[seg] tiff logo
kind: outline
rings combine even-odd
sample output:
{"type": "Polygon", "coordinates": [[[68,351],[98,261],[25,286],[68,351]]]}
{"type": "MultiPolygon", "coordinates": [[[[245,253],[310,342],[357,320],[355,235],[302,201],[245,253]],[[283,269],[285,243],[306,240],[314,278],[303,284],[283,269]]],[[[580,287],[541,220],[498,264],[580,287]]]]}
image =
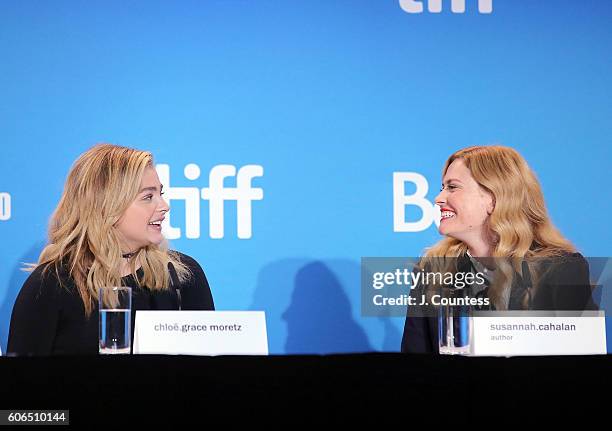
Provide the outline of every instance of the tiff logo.
{"type": "Polygon", "coordinates": [[[428,229],[433,222],[439,227],[440,219],[440,208],[426,199],[429,187],[426,179],[422,174],[411,172],[393,172],[393,208],[394,232],[419,232],[428,229]],[[406,222],[406,208],[410,206],[420,208],[422,215],[419,220],[411,222],[406,222]],[[416,187],[416,191],[412,194],[406,194],[405,186],[407,182],[413,183],[416,187]]]}
{"type": "MultiPolygon", "coordinates": [[[[424,5],[423,4],[425,0],[399,0],[400,7],[405,11],[409,13],[422,13],[424,9],[424,5]]],[[[482,14],[490,14],[493,10],[493,0],[478,0],[478,11],[482,14]]],[[[442,12],[442,0],[427,0],[428,8],[429,13],[438,13],[442,12]]],[[[454,13],[465,13],[465,0],[451,0],[451,11],[454,13]]]]}
{"type": "MultiPolygon", "coordinates": [[[[254,177],[263,177],[263,167],[259,165],[247,165],[242,167],[237,171],[234,165],[216,165],[209,171],[209,186],[201,189],[197,187],[171,187],[170,182],[170,167],[166,164],[157,164],[156,169],[164,189],[167,200],[185,200],[185,237],[191,239],[196,239],[200,237],[200,199],[207,200],[209,204],[209,236],[213,239],[220,239],[224,237],[224,202],[228,200],[235,200],[237,204],[237,236],[241,239],[248,239],[252,237],[252,200],[263,200],[263,190],[259,188],[253,188],[251,182],[254,177]],[[236,177],[236,187],[225,187],[223,180],[228,177],[236,177]]],[[[181,229],[171,226],[171,212],[166,215],[162,226],[166,237],[170,239],[177,239],[181,237],[181,229]]],[[[197,180],[200,176],[200,169],[198,165],[192,163],[185,166],[183,175],[190,180],[197,180]]]]}
{"type": "Polygon", "coordinates": [[[0,192],[0,221],[8,221],[11,217],[11,194],[4,192],[0,192]]]}

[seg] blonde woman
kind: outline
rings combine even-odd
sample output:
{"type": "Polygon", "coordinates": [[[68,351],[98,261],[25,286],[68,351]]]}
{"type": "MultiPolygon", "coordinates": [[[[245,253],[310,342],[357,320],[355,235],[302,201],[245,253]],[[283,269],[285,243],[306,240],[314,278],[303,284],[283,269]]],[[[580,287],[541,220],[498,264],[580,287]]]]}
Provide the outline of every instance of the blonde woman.
{"type": "MultiPolygon", "coordinates": [[[[98,353],[98,293],[102,286],[130,286],[132,290],[132,310],[171,309],[214,310],[214,305],[211,292],[203,270],[194,259],[178,252],[168,250],[161,232],[161,224],[170,208],[163,198],[162,186],[154,168],[152,155],[148,152],[106,144],[95,146],[80,156],[70,170],[61,199],[50,221],[48,242],[17,297],[12,313],[7,353],[19,355],[92,354],[98,353]]],[[[132,329],[136,313],[132,312],[132,329]]]]}
{"type": "MultiPolygon", "coordinates": [[[[444,265],[452,265],[455,271],[485,273],[483,286],[472,286],[472,294],[490,303],[489,310],[580,310],[597,308],[592,302],[588,263],[553,225],[547,213],[541,188],[535,175],[521,155],[512,148],[501,146],[475,146],[459,150],[451,155],[444,165],[442,189],[435,200],[441,211],[439,232],[446,237],[429,249],[421,260],[421,266],[431,270],[444,271],[450,269],[444,265]]],[[[437,311],[426,303],[423,307],[409,307],[402,341],[402,352],[438,352],[438,328],[437,311]]],[[[419,297],[429,294],[430,286],[421,286],[412,293],[419,297]]]]}

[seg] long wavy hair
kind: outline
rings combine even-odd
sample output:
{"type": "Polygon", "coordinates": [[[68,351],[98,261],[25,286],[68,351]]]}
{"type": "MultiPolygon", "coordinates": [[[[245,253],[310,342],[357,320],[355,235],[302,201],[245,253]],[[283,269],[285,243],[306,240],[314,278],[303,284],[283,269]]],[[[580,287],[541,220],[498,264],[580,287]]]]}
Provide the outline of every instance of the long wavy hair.
{"type": "MultiPolygon", "coordinates": [[[[121,286],[122,243],[120,234],[115,226],[137,195],[145,169],[153,166],[153,157],[149,152],[108,144],[98,144],[82,154],[71,167],[60,201],[50,220],[48,232],[48,243],[42,251],[37,264],[29,266],[30,271],[42,265],[44,274],[53,269],[62,287],[65,275],[72,279],[83,302],[86,316],[90,316],[97,304],[100,288],[104,286],[121,286]]],[[[177,254],[168,250],[167,241],[157,245],[149,245],[140,249],[130,261],[131,272],[139,286],[143,285],[152,290],[167,290],[170,284],[169,262],[173,265],[181,282],[190,277],[189,269],[181,262],[177,254]],[[143,278],[136,276],[135,261],[141,262],[143,278]]],[[[113,298],[104,297],[104,301],[112,304],[113,298]]]]}
{"type": "MultiPolygon", "coordinates": [[[[458,150],[448,158],[443,169],[443,177],[453,161],[461,159],[477,183],[494,197],[494,208],[486,223],[493,242],[492,258],[505,258],[496,260],[499,273],[489,290],[489,297],[497,309],[503,309],[508,297],[515,273],[521,274],[521,261],[526,260],[530,266],[535,288],[539,278],[543,275],[544,265],[537,265],[547,258],[559,257],[575,252],[575,248],[559,231],[553,224],[548,214],[541,188],[536,176],[522,156],[516,150],[505,146],[494,145],[490,146],[474,146],[458,150]]],[[[425,251],[423,264],[432,263],[442,257],[456,258],[467,254],[468,246],[456,238],[446,237],[425,251]]]]}

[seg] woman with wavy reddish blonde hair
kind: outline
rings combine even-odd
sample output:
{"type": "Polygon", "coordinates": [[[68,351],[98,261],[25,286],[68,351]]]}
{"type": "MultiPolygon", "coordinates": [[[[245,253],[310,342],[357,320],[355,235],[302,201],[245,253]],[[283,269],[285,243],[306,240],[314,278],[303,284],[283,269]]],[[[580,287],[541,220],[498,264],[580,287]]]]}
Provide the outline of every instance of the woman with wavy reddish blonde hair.
{"type": "MultiPolygon", "coordinates": [[[[445,237],[426,251],[419,264],[431,271],[444,272],[462,267],[472,271],[477,268],[489,268],[490,277],[480,294],[486,296],[491,310],[523,309],[578,310],[593,308],[587,262],[553,224],[547,212],[540,184],[525,160],[516,150],[505,146],[474,146],[459,150],[450,156],[444,165],[442,187],[435,201],[440,208],[441,216],[439,231],[445,237]],[[530,280],[529,286],[524,282],[530,280]]],[[[438,332],[434,311],[408,309],[401,350],[409,352],[436,352],[438,332]]],[[[429,293],[439,286],[421,286],[424,293],[429,293]]]]}

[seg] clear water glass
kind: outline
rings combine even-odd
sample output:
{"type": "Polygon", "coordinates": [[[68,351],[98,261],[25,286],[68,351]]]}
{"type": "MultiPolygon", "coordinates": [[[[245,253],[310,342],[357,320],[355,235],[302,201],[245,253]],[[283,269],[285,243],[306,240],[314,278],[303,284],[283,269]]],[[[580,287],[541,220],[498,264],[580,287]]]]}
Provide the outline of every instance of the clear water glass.
{"type": "Polygon", "coordinates": [[[100,289],[99,298],[99,354],[131,354],[131,287],[104,287],[100,289]]]}
{"type": "Polygon", "coordinates": [[[471,354],[473,330],[472,310],[470,306],[462,305],[454,305],[453,299],[463,297],[463,292],[459,289],[442,289],[441,302],[444,297],[447,301],[439,306],[438,324],[439,336],[439,353],[453,355],[467,355],[471,354]]]}

